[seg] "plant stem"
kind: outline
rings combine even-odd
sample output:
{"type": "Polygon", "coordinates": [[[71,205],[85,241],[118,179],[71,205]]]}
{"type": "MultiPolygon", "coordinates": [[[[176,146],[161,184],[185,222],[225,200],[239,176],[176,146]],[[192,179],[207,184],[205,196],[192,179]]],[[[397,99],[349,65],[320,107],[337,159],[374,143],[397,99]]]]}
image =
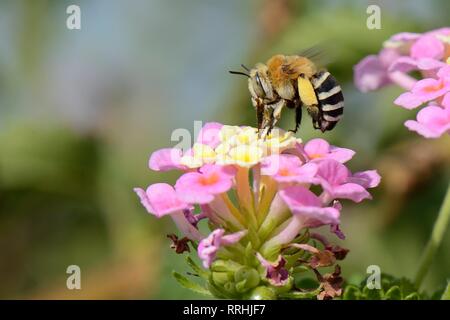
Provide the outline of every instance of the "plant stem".
{"type": "Polygon", "coordinates": [[[415,277],[415,284],[417,289],[419,289],[431,265],[433,259],[437,251],[442,240],[448,225],[450,218],[450,185],[449,183],[445,197],[436,220],[432,231],[431,236],[425,249],[422,256],[419,266],[418,270],[415,277]]]}

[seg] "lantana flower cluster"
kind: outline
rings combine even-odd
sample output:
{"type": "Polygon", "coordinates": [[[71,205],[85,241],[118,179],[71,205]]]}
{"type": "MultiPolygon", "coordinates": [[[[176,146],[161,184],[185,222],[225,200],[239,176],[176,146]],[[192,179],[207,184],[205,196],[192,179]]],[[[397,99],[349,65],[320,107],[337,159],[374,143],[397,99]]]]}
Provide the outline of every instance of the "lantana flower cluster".
{"type": "Polygon", "coordinates": [[[446,27],[421,34],[404,32],[395,35],[386,41],[378,55],[370,55],[359,62],[354,68],[355,84],[359,90],[364,92],[373,91],[390,84],[397,84],[407,90],[396,99],[394,103],[408,110],[424,106],[418,113],[416,120],[409,120],[405,122],[405,126],[427,138],[437,138],[450,132],[450,28],[446,27]],[[422,78],[418,80],[409,74],[414,71],[418,72],[422,78]]]}
{"type": "Polygon", "coordinates": [[[150,157],[149,164],[150,170],[159,171],[178,170],[181,174],[174,186],[166,183],[155,183],[145,189],[134,188],[147,212],[159,218],[170,216],[183,236],[169,235],[173,242],[172,246],[178,254],[195,248],[203,268],[198,268],[197,273],[205,279],[208,291],[219,298],[253,299],[301,298],[315,296],[320,299],[328,299],[342,294],[340,268],[335,261],[345,259],[348,250],[333,244],[328,238],[332,235],[343,239],[344,235],[340,228],[341,200],[359,202],[372,197],[367,189],[377,187],[381,178],[375,170],[352,173],[345,164],[356,154],[352,150],[333,146],[323,139],[314,139],[304,144],[291,133],[275,128],[269,136],[260,139],[257,128],[230,126],[208,122],[202,129],[195,144],[188,150],[169,148],[156,151],[150,157]],[[302,289],[296,276],[309,273],[317,279],[317,289],[302,289]],[[321,275],[320,268],[334,266],[334,272],[321,275]],[[318,233],[316,229],[327,225],[330,231],[328,235],[318,233]]]}

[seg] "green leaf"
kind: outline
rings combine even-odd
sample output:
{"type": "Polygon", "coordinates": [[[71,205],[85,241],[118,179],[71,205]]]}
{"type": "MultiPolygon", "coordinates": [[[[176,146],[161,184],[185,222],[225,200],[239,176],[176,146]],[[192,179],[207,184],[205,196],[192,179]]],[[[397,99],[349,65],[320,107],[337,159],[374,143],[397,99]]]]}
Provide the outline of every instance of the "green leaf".
{"type": "Polygon", "coordinates": [[[285,299],[297,299],[295,300],[304,299],[310,299],[314,298],[319,294],[320,290],[318,287],[316,290],[310,291],[303,291],[305,292],[299,291],[293,291],[286,293],[279,294],[279,297],[285,299]]]}
{"type": "Polygon", "coordinates": [[[447,284],[447,286],[441,298],[441,300],[450,300],[450,280],[447,284]]]}
{"type": "Polygon", "coordinates": [[[415,293],[412,293],[405,297],[404,300],[420,300],[420,298],[419,294],[414,292],[415,293]]]}
{"type": "Polygon", "coordinates": [[[381,300],[383,296],[383,292],[382,289],[375,289],[377,288],[371,289],[366,285],[363,290],[363,295],[364,295],[366,300],[381,300]]]}
{"type": "Polygon", "coordinates": [[[199,250],[198,249],[198,243],[193,241],[190,242],[190,243],[194,250],[195,251],[199,250]]]}
{"type": "Polygon", "coordinates": [[[405,297],[413,293],[418,293],[417,289],[416,288],[412,282],[409,279],[405,278],[399,278],[401,279],[397,279],[391,284],[394,285],[398,285],[402,294],[402,297],[405,297]]]}
{"type": "Polygon", "coordinates": [[[301,265],[301,266],[294,267],[292,270],[293,275],[294,274],[306,272],[310,270],[308,267],[304,266],[301,265]]]}
{"type": "Polygon", "coordinates": [[[389,300],[401,300],[402,298],[401,291],[399,286],[393,286],[387,291],[384,297],[384,299],[389,300]]]}
{"type": "Polygon", "coordinates": [[[361,293],[358,287],[354,285],[347,285],[344,290],[343,296],[343,300],[359,300],[361,296],[361,293]]]}
{"type": "Polygon", "coordinates": [[[186,260],[188,264],[194,272],[204,279],[208,279],[209,277],[209,272],[208,272],[197,265],[193,259],[187,255],[186,260]]]}
{"type": "Polygon", "coordinates": [[[174,271],[173,270],[172,274],[177,282],[183,287],[190,290],[200,294],[211,296],[211,294],[207,289],[200,285],[194,282],[182,275],[174,271]]]}
{"type": "Polygon", "coordinates": [[[226,293],[225,293],[212,283],[210,282],[208,282],[208,288],[210,292],[211,292],[214,297],[221,299],[227,299],[229,298],[226,293]]]}
{"type": "Polygon", "coordinates": [[[318,287],[320,285],[317,280],[310,277],[305,277],[299,278],[295,277],[295,285],[297,288],[308,289],[314,289],[318,287]]]}

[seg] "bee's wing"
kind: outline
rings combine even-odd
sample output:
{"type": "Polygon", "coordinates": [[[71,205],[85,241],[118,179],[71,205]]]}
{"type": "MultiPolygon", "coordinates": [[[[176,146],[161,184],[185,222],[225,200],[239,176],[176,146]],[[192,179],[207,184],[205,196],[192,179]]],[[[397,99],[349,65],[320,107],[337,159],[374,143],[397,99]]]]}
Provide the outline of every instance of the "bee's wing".
{"type": "Polygon", "coordinates": [[[303,49],[297,53],[297,55],[305,57],[312,61],[318,68],[323,68],[327,65],[333,62],[334,59],[330,53],[330,52],[334,52],[331,50],[327,50],[327,46],[323,43],[319,43],[307,48],[303,49]]]}

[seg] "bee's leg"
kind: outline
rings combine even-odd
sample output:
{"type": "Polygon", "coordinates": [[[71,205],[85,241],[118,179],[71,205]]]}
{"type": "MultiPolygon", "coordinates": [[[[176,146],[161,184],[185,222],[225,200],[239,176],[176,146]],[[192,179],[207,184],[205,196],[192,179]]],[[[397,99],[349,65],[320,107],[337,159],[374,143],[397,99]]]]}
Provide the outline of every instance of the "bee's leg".
{"type": "Polygon", "coordinates": [[[281,113],[283,109],[286,105],[286,101],[285,99],[281,99],[275,103],[271,104],[271,109],[272,107],[273,112],[270,123],[268,133],[266,134],[270,134],[275,125],[281,117],[281,113]]]}
{"type": "Polygon", "coordinates": [[[273,125],[275,125],[281,117],[281,113],[283,109],[286,105],[286,100],[284,99],[280,99],[277,103],[273,104],[273,116],[274,120],[273,125]]]}
{"type": "Polygon", "coordinates": [[[293,130],[289,130],[290,132],[297,133],[299,127],[301,123],[302,117],[302,106],[299,101],[294,101],[293,104],[294,102],[295,114],[295,127],[293,130]]]}
{"type": "Polygon", "coordinates": [[[298,106],[295,110],[295,129],[291,130],[289,130],[290,132],[297,133],[299,126],[300,128],[302,117],[302,110],[301,106],[298,106]]]}
{"type": "Polygon", "coordinates": [[[254,107],[256,111],[257,119],[257,124],[258,132],[261,130],[262,126],[263,118],[264,106],[260,99],[256,97],[252,97],[251,100],[254,107]]]}
{"type": "Polygon", "coordinates": [[[270,134],[274,126],[276,121],[274,115],[274,109],[272,105],[268,106],[267,106],[265,110],[265,121],[264,126],[265,130],[264,133],[264,137],[270,134]]]}
{"type": "Polygon", "coordinates": [[[320,129],[320,110],[317,105],[310,105],[312,106],[307,106],[307,110],[313,121],[313,125],[314,129],[320,129]]]}
{"type": "Polygon", "coordinates": [[[261,125],[258,131],[259,133],[260,138],[265,138],[268,134],[270,130],[271,123],[273,122],[273,110],[271,106],[269,105],[262,105],[261,115],[262,117],[261,121],[261,125]]]}
{"type": "Polygon", "coordinates": [[[258,105],[256,109],[257,113],[257,120],[258,128],[258,132],[263,128],[264,112],[264,105],[260,104],[261,105],[258,105]]]}

